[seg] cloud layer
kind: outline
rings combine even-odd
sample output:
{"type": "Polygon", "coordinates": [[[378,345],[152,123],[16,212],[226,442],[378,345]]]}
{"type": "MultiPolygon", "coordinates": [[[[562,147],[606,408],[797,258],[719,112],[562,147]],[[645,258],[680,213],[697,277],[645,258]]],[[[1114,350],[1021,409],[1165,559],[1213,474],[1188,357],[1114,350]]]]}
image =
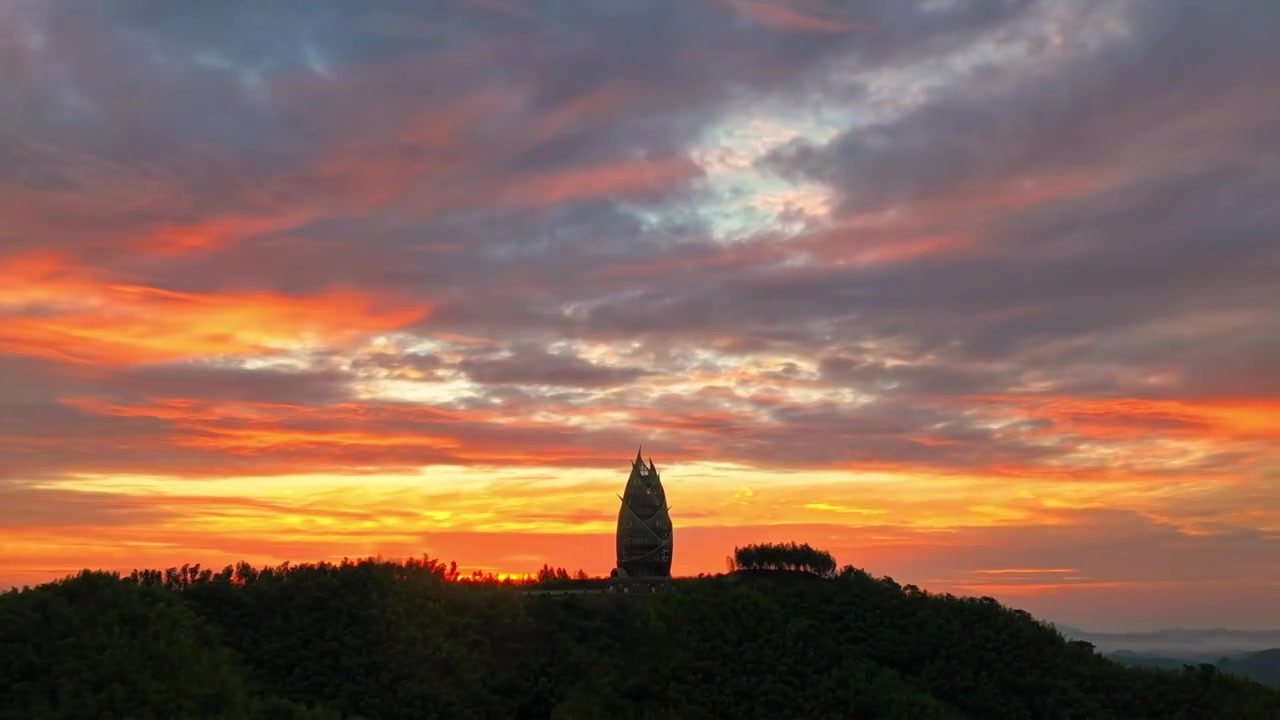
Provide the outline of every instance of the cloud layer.
{"type": "Polygon", "coordinates": [[[641,441],[667,469],[675,517],[689,539],[677,570],[715,570],[735,542],[791,533],[902,581],[995,595],[1087,625],[1111,622],[1168,582],[1201,604],[1169,623],[1264,622],[1280,559],[1280,242],[1280,101],[1269,88],[1280,12],[1263,3],[1126,0],[1100,2],[713,0],[640,3],[476,0],[384,4],[369,12],[336,1],[309,7],[304,22],[285,5],[232,3],[177,9],[160,2],[7,2],[0,6],[0,363],[0,557],[0,582],[29,582],[84,565],[248,556],[265,561],[425,549],[509,573],[551,562],[608,571],[608,553],[587,552],[573,534],[607,532],[624,460],[641,441]],[[1231,616],[1216,615],[1212,598],[1245,597],[1231,616]]]}

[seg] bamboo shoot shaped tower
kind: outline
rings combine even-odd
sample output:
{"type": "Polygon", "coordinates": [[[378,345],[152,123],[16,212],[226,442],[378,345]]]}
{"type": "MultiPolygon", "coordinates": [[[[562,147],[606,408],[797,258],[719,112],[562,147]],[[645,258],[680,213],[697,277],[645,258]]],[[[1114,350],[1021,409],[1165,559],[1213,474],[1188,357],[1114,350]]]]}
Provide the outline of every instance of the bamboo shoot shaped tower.
{"type": "Polygon", "coordinates": [[[618,575],[628,577],[670,577],[673,545],[672,525],[665,494],[658,472],[651,458],[646,466],[639,450],[622,496],[617,529],[617,559],[618,575]]]}

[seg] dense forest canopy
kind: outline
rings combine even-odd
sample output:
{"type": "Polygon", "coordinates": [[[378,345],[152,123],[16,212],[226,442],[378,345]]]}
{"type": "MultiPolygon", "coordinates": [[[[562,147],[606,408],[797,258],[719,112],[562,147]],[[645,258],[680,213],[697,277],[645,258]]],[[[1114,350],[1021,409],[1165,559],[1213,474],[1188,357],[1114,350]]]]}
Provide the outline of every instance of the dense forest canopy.
{"type": "MultiPolygon", "coordinates": [[[[1053,627],[989,599],[935,595],[848,567],[828,573],[820,562],[804,572],[750,572],[677,580],[667,592],[633,596],[607,592],[599,581],[580,581],[597,590],[564,596],[527,591],[541,586],[459,575],[457,568],[427,558],[400,563],[371,560],[255,569],[243,563],[217,572],[196,566],[123,575],[87,571],[56,583],[0,594],[0,718],[305,718],[385,720],[435,718],[999,718],[1280,718],[1280,692],[1205,665],[1175,670],[1126,667],[1101,657],[1086,643],[1068,642],[1053,627]]],[[[568,572],[546,567],[542,582],[575,582],[568,572]]]]}

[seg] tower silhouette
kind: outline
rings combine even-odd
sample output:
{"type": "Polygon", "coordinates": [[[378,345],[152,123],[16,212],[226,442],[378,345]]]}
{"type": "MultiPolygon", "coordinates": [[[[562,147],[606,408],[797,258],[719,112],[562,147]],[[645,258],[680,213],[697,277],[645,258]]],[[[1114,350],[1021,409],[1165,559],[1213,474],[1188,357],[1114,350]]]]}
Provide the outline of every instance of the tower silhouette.
{"type": "Polygon", "coordinates": [[[670,577],[673,546],[672,524],[664,490],[657,470],[651,458],[646,466],[639,449],[621,499],[617,529],[617,567],[619,577],[670,577]]]}

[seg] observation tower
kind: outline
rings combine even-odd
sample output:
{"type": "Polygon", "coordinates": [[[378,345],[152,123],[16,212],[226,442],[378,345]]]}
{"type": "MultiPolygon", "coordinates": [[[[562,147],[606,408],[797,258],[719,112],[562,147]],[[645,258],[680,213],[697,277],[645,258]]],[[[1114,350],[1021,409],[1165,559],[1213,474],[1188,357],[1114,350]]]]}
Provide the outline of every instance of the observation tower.
{"type": "Polygon", "coordinates": [[[664,490],[657,470],[651,458],[646,466],[638,449],[621,501],[617,527],[617,568],[614,575],[619,578],[670,578],[673,544],[672,524],[664,490]]]}

